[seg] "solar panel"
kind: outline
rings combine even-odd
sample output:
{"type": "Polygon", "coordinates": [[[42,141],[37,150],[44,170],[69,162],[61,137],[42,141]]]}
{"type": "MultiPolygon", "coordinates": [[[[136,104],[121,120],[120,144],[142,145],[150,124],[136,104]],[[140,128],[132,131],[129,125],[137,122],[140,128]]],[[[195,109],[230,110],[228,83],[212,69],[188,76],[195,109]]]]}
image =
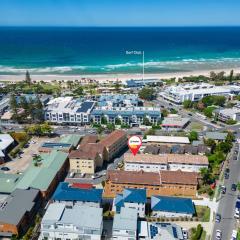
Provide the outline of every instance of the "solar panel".
{"type": "Polygon", "coordinates": [[[81,112],[86,112],[90,109],[91,109],[94,104],[94,102],[84,102],[82,103],[80,109],[79,107],[77,111],[78,113],[81,112]]]}
{"type": "Polygon", "coordinates": [[[173,233],[174,238],[178,238],[177,229],[174,227],[172,227],[173,233]]]}

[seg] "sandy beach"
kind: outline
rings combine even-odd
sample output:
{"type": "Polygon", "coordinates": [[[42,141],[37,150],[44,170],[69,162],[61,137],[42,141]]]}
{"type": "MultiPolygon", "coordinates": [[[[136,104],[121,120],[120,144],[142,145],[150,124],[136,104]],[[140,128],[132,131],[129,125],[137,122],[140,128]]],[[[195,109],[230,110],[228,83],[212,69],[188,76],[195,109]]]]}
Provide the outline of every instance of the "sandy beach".
{"type": "MultiPolygon", "coordinates": [[[[94,79],[97,81],[102,82],[112,82],[118,80],[124,83],[126,80],[133,79],[142,79],[144,75],[140,74],[134,74],[130,73],[132,74],[110,74],[88,75],[60,75],[62,74],[54,75],[44,75],[46,74],[38,75],[32,75],[31,73],[31,77],[32,81],[40,82],[41,81],[47,82],[51,82],[55,80],[60,81],[72,81],[79,80],[83,78],[87,78],[94,79]]],[[[166,79],[173,78],[175,77],[176,79],[188,76],[195,76],[202,75],[209,76],[210,71],[213,71],[218,72],[223,71],[227,73],[225,74],[229,74],[230,70],[233,69],[235,74],[240,72],[240,68],[231,68],[227,69],[220,69],[202,70],[187,72],[162,73],[146,74],[144,76],[145,79],[166,79]]],[[[17,82],[21,81],[25,79],[25,74],[20,74],[22,75],[0,75],[0,81],[3,82],[17,82]]]]}

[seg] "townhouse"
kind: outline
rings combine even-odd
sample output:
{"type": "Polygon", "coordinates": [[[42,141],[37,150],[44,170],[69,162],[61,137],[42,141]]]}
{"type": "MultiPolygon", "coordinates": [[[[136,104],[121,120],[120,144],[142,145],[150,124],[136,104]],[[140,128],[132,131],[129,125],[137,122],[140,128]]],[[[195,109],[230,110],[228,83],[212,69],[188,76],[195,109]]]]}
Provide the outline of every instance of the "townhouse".
{"type": "Polygon", "coordinates": [[[186,172],[199,172],[203,168],[208,168],[208,159],[206,156],[198,155],[173,154],[164,154],[160,155],[146,154],[141,154],[133,155],[129,153],[124,153],[124,167],[125,171],[138,171],[142,170],[148,172],[157,172],[161,170],[166,170],[175,171],[180,170],[186,172]]]}

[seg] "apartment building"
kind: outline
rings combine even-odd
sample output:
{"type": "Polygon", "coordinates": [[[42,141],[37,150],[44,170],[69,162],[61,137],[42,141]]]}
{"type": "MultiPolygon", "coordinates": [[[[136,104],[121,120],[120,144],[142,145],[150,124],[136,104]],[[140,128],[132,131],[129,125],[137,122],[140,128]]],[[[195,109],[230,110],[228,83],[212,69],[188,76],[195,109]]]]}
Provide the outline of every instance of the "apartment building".
{"type": "Polygon", "coordinates": [[[125,171],[138,171],[142,170],[148,172],[158,172],[161,170],[166,170],[175,171],[180,170],[186,172],[200,172],[200,168],[208,168],[208,159],[206,156],[196,155],[174,154],[163,154],[159,155],[147,154],[138,154],[134,156],[129,153],[124,153],[124,167],[125,171]]]}
{"type": "Polygon", "coordinates": [[[240,107],[239,105],[236,107],[230,108],[218,109],[214,111],[215,115],[216,115],[217,119],[223,122],[225,122],[229,120],[231,120],[240,121],[240,107]]]}
{"type": "Polygon", "coordinates": [[[103,227],[103,223],[102,216],[103,210],[100,208],[85,206],[74,205],[73,207],[68,207],[63,203],[53,203],[49,205],[49,206],[42,220],[41,227],[41,233],[39,239],[45,240],[43,239],[54,240],[56,239],[61,240],[68,240],[82,239],[97,240],[101,240],[101,238],[103,227]]]}
{"type": "Polygon", "coordinates": [[[112,170],[107,171],[107,176],[104,191],[104,196],[107,198],[114,198],[117,194],[121,194],[125,188],[146,189],[148,198],[154,195],[179,196],[195,197],[197,192],[198,183],[199,175],[193,172],[171,171],[148,172],[140,171],[128,171],[112,170]]]}
{"type": "Polygon", "coordinates": [[[190,143],[189,138],[187,137],[169,136],[162,136],[148,135],[145,137],[147,138],[142,140],[144,144],[149,145],[153,144],[156,145],[166,145],[170,146],[178,144],[179,145],[191,144],[190,143]]]}
{"type": "Polygon", "coordinates": [[[61,182],[58,186],[56,190],[51,198],[52,201],[60,203],[65,203],[66,205],[67,206],[80,205],[92,207],[99,207],[101,206],[102,198],[102,194],[103,190],[102,189],[88,188],[80,188],[73,184],[70,184],[66,182],[61,182]]]}
{"type": "Polygon", "coordinates": [[[182,118],[179,116],[177,117],[165,117],[163,121],[162,122],[161,126],[163,130],[170,131],[178,131],[182,130],[190,123],[190,119],[188,118],[182,118]]]}
{"type": "Polygon", "coordinates": [[[128,208],[135,209],[137,210],[138,216],[142,218],[145,217],[145,206],[147,202],[146,190],[144,189],[134,189],[126,188],[128,189],[124,189],[122,194],[117,194],[113,201],[113,206],[112,211],[119,213],[120,213],[122,207],[128,208]]]}
{"type": "Polygon", "coordinates": [[[136,209],[128,208],[123,207],[122,209],[121,207],[120,213],[115,214],[113,222],[112,235],[112,239],[119,240],[136,240],[137,238],[137,226],[138,214],[136,209]]]}
{"type": "Polygon", "coordinates": [[[103,162],[112,160],[116,156],[127,147],[127,135],[125,131],[120,130],[116,130],[111,133],[99,141],[97,137],[89,136],[84,137],[80,144],[79,148],[76,150],[71,152],[69,156],[70,166],[70,171],[77,173],[86,173],[93,174],[97,167],[102,167],[103,162]]]}
{"type": "Polygon", "coordinates": [[[186,100],[194,101],[198,101],[202,99],[203,97],[213,95],[219,95],[229,97],[231,97],[231,95],[238,94],[240,93],[240,87],[238,86],[233,85],[217,86],[206,83],[201,83],[197,84],[182,84],[175,86],[170,86],[164,89],[165,90],[159,94],[165,99],[168,100],[177,104],[181,104],[186,100]]]}
{"type": "Polygon", "coordinates": [[[95,105],[95,101],[83,101],[80,99],[75,99],[71,97],[60,97],[50,100],[47,104],[47,105],[45,109],[45,120],[53,123],[60,124],[74,124],[72,125],[88,124],[90,121],[90,115],[95,105]]]}
{"type": "Polygon", "coordinates": [[[152,124],[156,124],[161,118],[161,110],[160,108],[150,107],[112,107],[105,106],[101,107],[97,107],[93,110],[91,114],[93,122],[97,123],[101,123],[101,118],[105,117],[109,123],[116,123],[117,119],[121,121],[121,122],[129,125],[133,125],[137,124],[139,125],[143,124],[143,121],[146,117],[152,124]]]}

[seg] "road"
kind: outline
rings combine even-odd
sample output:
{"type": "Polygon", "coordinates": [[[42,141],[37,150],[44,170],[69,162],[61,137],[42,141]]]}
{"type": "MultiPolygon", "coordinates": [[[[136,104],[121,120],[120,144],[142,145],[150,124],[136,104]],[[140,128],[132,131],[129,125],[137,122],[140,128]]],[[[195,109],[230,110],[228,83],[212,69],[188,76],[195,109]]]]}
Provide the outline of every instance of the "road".
{"type": "MultiPolygon", "coordinates": [[[[215,223],[213,233],[212,240],[215,240],[216,235],[216,230],[218,229],[222,231],[222,239],[225,240],[231,239],[232,230],[237,228],[236,227],[237,222],[234,217],[235,209],[235,205],[238,193],[231,190],[231,185],[232,183],[236,183],[240,181],[240,159],[239,150],[238,152],[238,156],[237,160],[233,160],[232,156],[230,157],[229,166],[228,166],[230,170],[230,175],[229,179],[225,179],[224,181],[224,185],[225,185],[227,189],[226,194],[221,194],[218,209],[218,213],[221,214],[222,219],[220,223],[215,223]]],[[[238,144],[234,145],[239,148],[238,144]]]]}

